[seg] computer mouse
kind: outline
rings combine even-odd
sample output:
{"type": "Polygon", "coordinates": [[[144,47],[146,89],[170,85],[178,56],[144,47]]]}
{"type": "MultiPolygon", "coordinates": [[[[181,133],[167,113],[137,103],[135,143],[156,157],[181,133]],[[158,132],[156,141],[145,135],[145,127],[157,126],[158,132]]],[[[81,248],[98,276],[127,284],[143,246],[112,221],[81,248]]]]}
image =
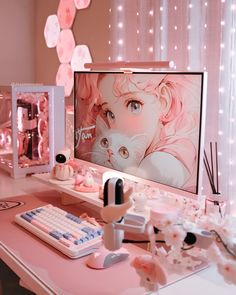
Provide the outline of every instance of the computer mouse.
{"type": "Polygon", "coordinates": [[[104,269],[110,267],[115,264],[126,259],[129,255],[129,253],[125,248],[121,248],[121,249],[115,251],[111,251],[107,250],[103,245],[99,250],[95,252],[90,255],[87,261],[87,266],[94,269],[104,269]]]}

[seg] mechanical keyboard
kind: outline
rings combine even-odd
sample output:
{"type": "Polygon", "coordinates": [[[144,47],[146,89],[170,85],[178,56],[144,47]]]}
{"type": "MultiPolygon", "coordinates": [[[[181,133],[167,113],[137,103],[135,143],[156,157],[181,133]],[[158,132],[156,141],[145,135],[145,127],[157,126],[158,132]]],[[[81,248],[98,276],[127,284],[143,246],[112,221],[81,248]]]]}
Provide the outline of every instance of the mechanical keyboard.
{"type": "Polygon", "coordinates": [[[78,258],[89,254],[97,250],[102,243],[102,228],[95,224],[89,222],[50,204],[15,215],[15,222],[40,238],[44,241],[52,245],[70,258],[78,258]]]}

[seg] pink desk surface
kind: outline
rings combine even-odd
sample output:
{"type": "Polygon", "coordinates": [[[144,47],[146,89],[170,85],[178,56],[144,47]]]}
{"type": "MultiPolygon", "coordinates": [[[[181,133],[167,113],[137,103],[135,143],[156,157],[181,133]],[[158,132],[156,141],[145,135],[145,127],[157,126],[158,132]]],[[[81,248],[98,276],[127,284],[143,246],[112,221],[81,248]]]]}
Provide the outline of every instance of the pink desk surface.
{"type": "MultiPolygon", "coordinates": [[[[85,211],[75,205],[70,205],[62,206],[60,200],[60,193],[52,190],[31,195],[23,195],[5,199],[24,202],[25,204],[19,207],[13,208],[8,210],[0,211],[0,258],[7,263],[32,291],[38,294],[77,295],[115,295],[126,294],[126,290],[136,290],[139,286],[139,278],[134,270],[130,265],[131,260],[137,255],[148,253],[139,247],[128,244],[124,245],[130,252],[129,258],[125,261],[118,263],[110,268],[102,270],[94,270],[87,267],[86,264],[87,257],[74,260],[71,259],[27,231],[14,222],[14,216],[19,213],[28,210],[50,203],[76,215],[79,215],[85,211]]],[[[206,267],[204,263],[194,271],[190,271],[178,275],[173,273],[168,274],[168,285],[187,277],[196,272],[206,267]]],[[[86,211],[90,216],[92,212],[86,211]]],[[[131,294],[137,295],[136,292],[131,294]]]]}
{"type": "MultiPolygon", "coordinates": [[[[130,257],[125,261],[118,263],[110,268],[102,270],[94,270],[87,267],[86,264],[87,257],[74,260],[68,258],[55,249],[21,227],[14,222],[14,216],[18,213],[50,203],[75,214],[80,214],[81,212],[76,206],[64,206],[60,204],[60,199],[58,193],[54,191],[46,191],[48,192],[38,193],[33,196],[27,195],[18,196],[6,199],[25,202],[22,206],[2,211],[0,211],[0,243],[5,245],[0,252],[2,258],[4,261],[4,253],[7,248],[17,260],[21,261],[21,265],[25,265],[26,272],[30,272],[30,277],[38,279],[48,290],[45,294],[49,293],[67,295],[67,294],[96,295],[105,295],[120,294],[128,288],[136,288],[139,284],[139,279],[134,270],[130,265],[131,259],[135,256],[146,252],[136,246],[128,245],[126,247],[130,252],[130,257]]],[[[38,293],[28,276],[22,278],[22,270],[13,265],[9,266],[21,277],[27,285],[33,287],[33,291],[38,293]]]]}

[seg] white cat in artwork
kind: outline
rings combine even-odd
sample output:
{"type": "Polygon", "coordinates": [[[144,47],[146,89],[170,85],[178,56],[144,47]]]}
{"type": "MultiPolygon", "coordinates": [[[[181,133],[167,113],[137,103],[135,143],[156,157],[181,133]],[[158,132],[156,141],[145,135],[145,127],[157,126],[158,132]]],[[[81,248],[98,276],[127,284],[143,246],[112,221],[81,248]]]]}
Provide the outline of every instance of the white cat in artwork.
{"type": "Polygon", "coordinates": [[[143,134],[130,137],[122,133],[117,130],[108,128],[108,127],[102,118],[98,117],[96,125],[96,140],[93,146],[91,159],[93,163],[127,173],[136,174],[138,168],[142,159],[143,159],[147,146],[146,136],[143,134]]]}
{"type": "Polygon", "coordinates": [[[96,140],[93,146],[91,159],[93,163],[110,168],[135,175],[148,180],[156,181],[178,187],[182,187],[184,184],[188,175],[185,169],[180,161],[170,154],[157,151],[151,153],[145,157],[145,153],[147,148],[147,137],[143,134],[130,137],[115,129],[110,129],[102,118],[98,117],[96,125],[96,140]]]}
{"type": "Polygon", "coordinates": [[[182,163],[172,155],[165,152],[155,151],[146,156],[141,162],[137,171],[136,175],[142,178],[146,179],[176,187],[183,187],[186,181],[189,177],[189,173],[182,163]]]}

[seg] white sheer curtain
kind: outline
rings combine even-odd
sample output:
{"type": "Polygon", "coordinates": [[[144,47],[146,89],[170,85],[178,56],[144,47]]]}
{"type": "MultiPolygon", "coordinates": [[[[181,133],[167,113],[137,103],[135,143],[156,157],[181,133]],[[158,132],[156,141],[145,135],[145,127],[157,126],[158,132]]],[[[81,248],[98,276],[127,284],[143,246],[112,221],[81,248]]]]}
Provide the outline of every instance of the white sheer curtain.
{"type": "Polygon", "coordinates": [[[219,91],[219,126],[218,139],[221,149],[221,161],[222,173],[221,177],[226,192],[230,198],[232,213],[236,214],[236,103],[236,36],[236,0],[225,0],[222,5],[221,14],[221,26],[220,57],[219,91]]]}
{"type": "Polygon", "coordinates": [[[236,142],[235,138],[236,112],[235,102],[236,98],[235,74],[235,58],[236,44],[235,40],[236,22],[236,0],[134,0],[130,1],[124,0],[112,0],[110,31],[111,61],[121,60],[132,61],[173,60],[176,65],[176,70],[203,71],[208,71],[207,117],[206,122],[206,133],[205,148],[209,149],[209,142],[218,141],[220,176],[220,190],[231,199],[231,205],[236,202],[236,142]]]}

